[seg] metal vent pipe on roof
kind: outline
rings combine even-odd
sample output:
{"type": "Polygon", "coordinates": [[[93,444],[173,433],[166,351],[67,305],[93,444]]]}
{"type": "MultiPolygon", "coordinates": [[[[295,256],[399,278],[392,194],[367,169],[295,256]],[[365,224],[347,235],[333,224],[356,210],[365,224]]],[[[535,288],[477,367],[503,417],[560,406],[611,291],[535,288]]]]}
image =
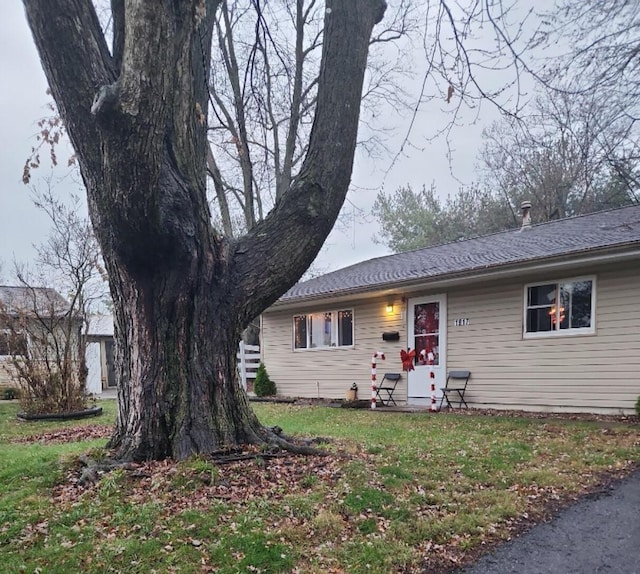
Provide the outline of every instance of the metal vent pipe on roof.
{"type": "Polygon", "coordinates": [[[522,225],[521,230],[530,229],[532,225],[531,218],[531,207],[532,205],[530,201],[524,201],[521,203],[522,217],[522,225]]]}

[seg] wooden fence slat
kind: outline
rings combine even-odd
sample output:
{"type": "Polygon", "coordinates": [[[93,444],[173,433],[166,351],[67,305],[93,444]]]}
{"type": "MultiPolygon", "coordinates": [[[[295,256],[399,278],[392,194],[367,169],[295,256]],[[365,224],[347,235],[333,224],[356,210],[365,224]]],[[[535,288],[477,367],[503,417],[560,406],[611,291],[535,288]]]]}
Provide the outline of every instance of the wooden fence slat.
{"type": "Polygon", "coordinates": [[[255,345],[246,345],[241,341],[239,345],[239,350],[237,354],[238,362],[238,368],[242,386],[246,392],[248,380],[253,380],[256,376],[256,372],[260,363],[260,347],[255,345]]]}

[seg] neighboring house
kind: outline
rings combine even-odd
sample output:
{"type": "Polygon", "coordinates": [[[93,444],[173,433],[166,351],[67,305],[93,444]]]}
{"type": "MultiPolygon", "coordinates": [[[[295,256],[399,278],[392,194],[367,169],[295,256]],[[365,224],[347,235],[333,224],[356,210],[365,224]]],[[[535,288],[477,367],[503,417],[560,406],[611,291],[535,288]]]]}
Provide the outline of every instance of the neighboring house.
{"type": "MultiPolygon", "coordinates": [[[[32,325],[38,325],[38,321],[44,321],[49,317],[62,317],[69,311],[69,304],[58,292],[50,288],[34,288],[22,286],[0,286],[0,388],[16,387],[16,383],[12,378],[12,369],[11,362],[13,354],[19,355],[34,351],[34,342],[29,340],[27,333],[15,332],[8,328],[8,322],[18,317],[31,317],[32,325]],[[39,318],[33,317],[35,309],[39,318]]],[[[73,336],[78,334],[82,321],[78,320],[75,326],[73,336]]],[[[30,326],[29,331],[36,333],[36,327],[30,326]]],[[[48,342],[46,348],[50,348],[48,342]]]]}
{"type": "Polygon", "coordinates": [[[112,315],[93,315],[90,319],[88,328],[86,358],[88,371],[87,376],[87,392],[99,396],[104,390],[116,388],[114,365],[114,324],[112,315]]]}
{"type": "MultiPolygon", "coordinates": [[[[435,372],[438,389],[445,384],[447,370],[471,370],[466,397],[471,407],[552,411],[631,412],[640,391],[640,205],[534,225],[524,210],[523,228],[369,260],[295,285],[261,316],[262,358],[281,395],[305,397],[343,398],[353,382],[359,386],[359,399],[370,397],[370,361],[374,351],[384,351],[387,360],[378,360],[378,381],[384,372],[401,372],[400,350],[409,348],[434,350],[436,358],[435,372]]],[[[415,370],[403,374],[395,397],[411,405],[428,405],[430,397],[428,367],[417,364],[415,370]]]]}

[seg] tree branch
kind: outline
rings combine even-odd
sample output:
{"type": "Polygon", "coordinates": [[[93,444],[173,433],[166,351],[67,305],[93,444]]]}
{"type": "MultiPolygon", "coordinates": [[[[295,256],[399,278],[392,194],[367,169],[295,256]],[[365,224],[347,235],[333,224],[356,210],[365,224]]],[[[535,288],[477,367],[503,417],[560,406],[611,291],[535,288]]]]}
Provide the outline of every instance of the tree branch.
{"type": "Polygon", "coordinates": [[[291,108],[291,115],[287,134],[284,161],[282,168],[282,178],[276,190],[276,200],[290,187],[296,141],[300,119],[300,114],[302,103],[302,92],[304,56],[303,52],[304,30],[305,22],[303,16],[303,10],[304,6],[302,0],[298,0],[296,14],[295,68],[293,82],[293,90],[291,108]]]}
{"type": "Polygon", "coordinates": [[[124,48],[124,42],[125,32],[124,28],[125,24],[125,11],[124,0],[111,0],[111,6],[113,26],[113,50],[112,50],[115,69],[119,72],[121,67],[124,48]]]}
{"type": "Polygon", "coordinates": [[[232,90],[235,116],[237,128],[236,145],[238,149],[239,161],[242,170],[244,197],[244,216],[247,229],[251,229],[255,223],[255,217],[253,199],[253,167],[250,155],[250,150],[247,142],[248,136],[244,105],[244,92],[240,84],[240,68],[236,57],[233,39],[233,28],[226,2],[222,7],[221,13],[226,33],[226,37],[222,33],[221,23],[219,30],[220,45],[232,90]]]}
{"type": "Polygon", "coordinates": [[[318,90],[318,102],[307,154],[299,176],[268,216],[235,245],[233,257],[233,270],[237,294],[236,298],[240,320],[245,324],[267,307],[300,277],[316,256],[333,225],[343,203],[349,185],[357,136],[360,104],[370,36],[374,25],[382,18],[386,4],[383,0],[356,0],[349,2],[329,0],[326,5],[322,62],[318,90]],[[264,271],[257,275],[253,272],[258,267],[264,271]]]}
{"type": "Polygon", "coordinates": [[[233,237],[233,230],[227,198],[224,183],[221,174],[210,146],[209,144],[207,154],[207,170],[214,183],[214,188],[218,202],[221,218],[222,218],[223,230],[226,236],[230,238],[233,237]]]}
{"type": "Polygon", "coordinates": [[[24,0],[26,16],[37,47],[46,77],[74,148],[78,151],[84,149],[87,153],[79,154],[80,167],[85,178],[91,173],[98,177],[102,170],[100,158],[100,138],[95,119],[90,112],[93,99],[100,86],[113,83],[116,79],[116,70],[103,35],[95,10],[90,0],[24,0]],[[68,16],[74,14],[74,19],[68,16]]]}

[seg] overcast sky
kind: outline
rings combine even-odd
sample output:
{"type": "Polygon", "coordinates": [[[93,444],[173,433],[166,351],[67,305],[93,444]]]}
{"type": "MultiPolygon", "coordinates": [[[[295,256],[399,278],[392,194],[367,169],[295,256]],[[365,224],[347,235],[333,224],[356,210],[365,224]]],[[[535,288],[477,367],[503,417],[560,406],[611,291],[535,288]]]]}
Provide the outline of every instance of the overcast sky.
{"type": "Polygon", "coordinates": [[[46,101],[46,84],[31,36],[26,24],[22,3],[13,0],[3,3],[0,21],[0,77],[2,81],[0,92],[0,107],[2,134],[0,160],[0,259],[3,263],[3,279],[7,280],[7,270],[14,255],[22,260],[31,256],[30,244],[43,238],[46,234],[47,222],[32,206],[28,188],[21,183],[22,168],[32,146],[33,136],[36,131],[35,122],[44,114],[43,105],[46,101]]]}
{"type": "MultiPolygon", "coordinates": [[[[22,3],[16,0],[3,1],[0,22],[0,75],[2,82],[0,93],[0,112],[2,116],[2,152],[0,156],[0,261],[4,264],[0,279],[9,282],[13,258],[28,262],[34,255],[32,244],[41,242],[46,237],[49,227],[47,220],[32,204],[30,189],[21,182],[23,165],[36,141],[37,121],[48,114],[47,107],[46,82],[30,32],[27,26],[22,3]]],[[[468,184],[475,179],[476,159],[482,128],[498,116],[489,105],[485,106],[479,120],[473,124],[469,122],[456,129],[450,142],[454,151],[450,170],[446,142],[441,139],[430,143],[419,136],[431,137],[439,125],[446,123],[446,105],[443,101],[421,112],[417,119],[413,139],[421,149],[413,149],[408,156],[397,160],[390,171],[391,157],[373,161],[362,154],[357,156],[349,198],[351,202],[346,209],[355,215],[350,224],[332,233],[317,262],[317,268],[326,272],[388,252],[385,247],[373,243],[372,236],[377,230],[377,225],[369,213],[379,188],[392,191],[401,185],[410,184],[415,189],[434,182],[442,196],[456,192],[461,182],[468,184]]],[[[56,186],[56,192],[62,196],[78,189],[72,182],[66,181],[56,186]]],[[[43,185],[41,179],[50,175],[49,167],[34,171],[32,184],[43,185]]],[[[389,141],[390,147],[396,152],[406,128],[399,119],[398,139],[389,141]]],[[[69,171],[60,167],[54,173],[54,179],[64,177],[69,171]]]]}

